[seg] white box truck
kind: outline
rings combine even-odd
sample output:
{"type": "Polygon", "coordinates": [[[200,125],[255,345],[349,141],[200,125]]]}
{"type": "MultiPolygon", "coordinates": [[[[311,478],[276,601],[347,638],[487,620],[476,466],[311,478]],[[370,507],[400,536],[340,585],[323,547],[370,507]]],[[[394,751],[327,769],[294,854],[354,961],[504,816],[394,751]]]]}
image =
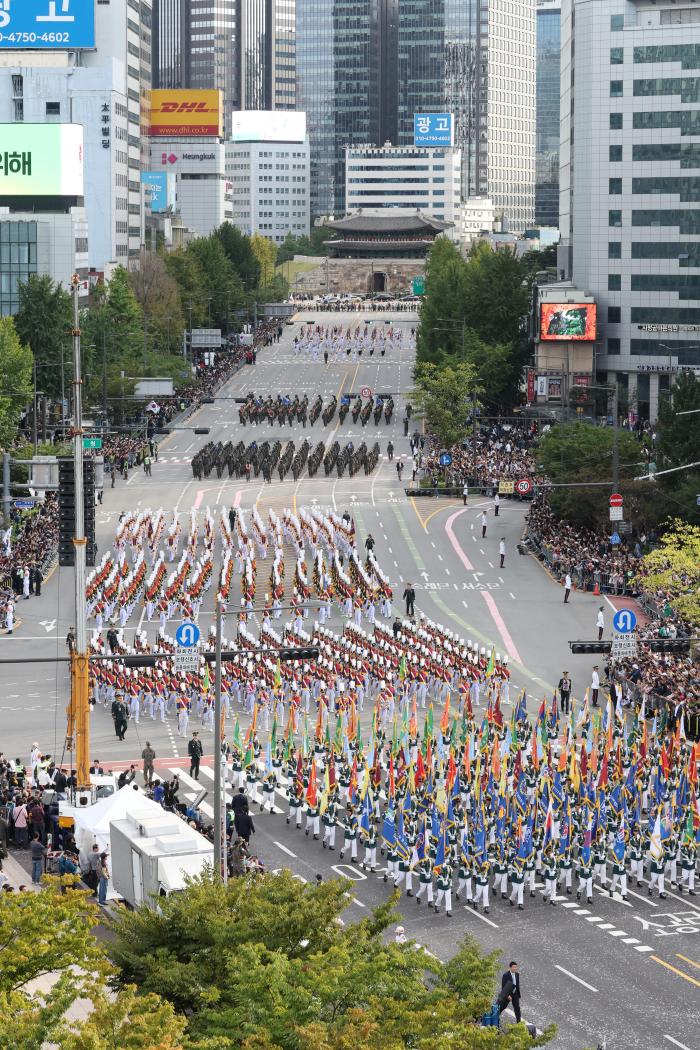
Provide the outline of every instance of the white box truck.
{"type": "Polygon", "coordinates": [[[146,902],[149,906],[157,907],[158,897],[184,889],[186,878],[200,875],[207,866],[213,866],[213,847],[211,842],[177,816],[164,810],[156,816],[135,813],[110,823],[112,881],[116,892],[134,908],[146,902]]]}

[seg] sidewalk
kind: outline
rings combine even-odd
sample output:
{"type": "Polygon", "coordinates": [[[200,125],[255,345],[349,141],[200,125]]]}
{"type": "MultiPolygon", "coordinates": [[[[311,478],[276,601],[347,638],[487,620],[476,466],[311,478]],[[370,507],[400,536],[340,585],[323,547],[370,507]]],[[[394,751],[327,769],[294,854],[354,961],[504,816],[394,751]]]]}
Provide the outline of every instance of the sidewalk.
{"type": "Polygon", "coordinates": [[[11,854],[2,861],[3,867],[2,875],[6,876],[10,884],[16,889],[21,885],[25,885],[28,891],[37,892],[40,890],[40,886],[32,884],[31,875],[14,856],[11,854]]]}

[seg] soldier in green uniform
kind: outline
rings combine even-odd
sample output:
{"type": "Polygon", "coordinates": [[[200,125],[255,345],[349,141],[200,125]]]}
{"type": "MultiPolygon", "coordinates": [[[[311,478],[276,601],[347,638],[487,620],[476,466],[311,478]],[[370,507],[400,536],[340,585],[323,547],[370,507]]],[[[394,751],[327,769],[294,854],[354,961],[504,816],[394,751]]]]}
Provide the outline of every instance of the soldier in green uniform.
{"type": "Polygon", "coordinates": [[[322,821],[324,826],[324,834],[322,844],[324,849],[334,850],[335,834],[337,821],[336,816],[337,809],[336,792],[335,787],[331,791],[327,805],[322,817],[322,821]]]}
{"type": "Polygon", "coordinates": [[[419,889],[416,895],[416,903],[420,904],[423,893],[427,891],[427,902],[429,907],[433,905],[433,867],[431,859],[427,854],[419,864],[419,880],[420,884],[419,889]]]}

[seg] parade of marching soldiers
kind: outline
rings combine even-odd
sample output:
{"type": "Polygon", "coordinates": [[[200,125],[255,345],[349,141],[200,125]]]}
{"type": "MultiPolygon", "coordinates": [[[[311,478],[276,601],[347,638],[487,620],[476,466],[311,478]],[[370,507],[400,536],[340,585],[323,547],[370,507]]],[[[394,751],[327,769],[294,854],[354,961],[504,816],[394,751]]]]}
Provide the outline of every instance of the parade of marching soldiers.
{"type": "Polygon", "coordinates": [[[346,395],[341,398],[339,410],[337,397],[333,396],[324,408],[320,394],[315,400],[310,410],[308,394],[302,397],[278,394],[276,398],[269,396],[265,398],[249,393],[245,401],[239,408],[239,420],[242,425],[250,424],[254,425],[278,423],[280,427],[297,423],[305,427],[307,422],[312,426],[321,416],[324,426],[328,426],[338,409],[339,424],[343,424],[349,412],[354,423],[360,422],[364,427],[373,415],[375,425],[379,425],[383,417],[388,425],[391,420],[394,409],[394,399],[390,396],[384,397],[379,396],[365,400],[359,395],[354,398],[346,395]]]}
{"type": "MultiPolygon", "coordinates": [[[[125,662],[92,662],[91,701],[111,708],[119,738],[142,718],[177,721],[178,732],[186,738],[191,718],[214,729],[214,698],[209,668],[201,653],[198,673],[176,673],[168,657],[177,647],[168,627],[171,619],[201,619],[203,600],[217,578],[216,601],[225,609],[223,649],[240,652],[222,665],[222,740],[233,788],[247,785],[255,801],[274,812],[277,792],[287,807],[287,821],[319,840],[325,849],[336,849],[336,829],[342,834],[339,854],[358,864],[358,842],[364,841],[363,867],[376,871],[378,842],[385,857],[384,879],[435,910],[452,915],[452,894],[487,914],[494,903],[522,909],[544,883],[542,901],[551,906],[573,894],[591,907],[594,887],[627,901],[630,886],[641,887],[648,870],[647,894],[665,899],[667,884],[694,896],[700,816],[696,802],[699,749],[665,711],[649,727],[643,710],[628,724],[619,695],[600,709],[589,703],[589,692],[563,716],[554,697],[542,699],[536,717],[528,716],[525,691],[512,692],[508,657],[455,633],[423,616],[392,620],[392,587],[370,547],[360,560],[353,517],[319,510],[261,514],[222,508],[217,514],[192,512],[184,534],[177,516],[149,510],[122,515],[113,547],[87,581],[87,615],[94,623],[92,651],[102,653],[104,624],[120,624],[107,633],[106,643],[115,654],[151,653],[158,657],[153,668],[128,668],[125,662]],[[318,660],[282,663],[255,649],[319,648],[318,660]],[[140,610],[145,627],[126,640],[129,618],[140,610]],[[260,618],[252,605],[263,586],[260,618]],[[287,581],[289,559],[296,559],[292,579],[287,581]],[[240,579],[240,598],[235,595],[234,576],[240,579]],[[158,617],[155,638],[147,626],[158,617]]],[[[203,645],[214,650],[213,623],[203,645]]]]}

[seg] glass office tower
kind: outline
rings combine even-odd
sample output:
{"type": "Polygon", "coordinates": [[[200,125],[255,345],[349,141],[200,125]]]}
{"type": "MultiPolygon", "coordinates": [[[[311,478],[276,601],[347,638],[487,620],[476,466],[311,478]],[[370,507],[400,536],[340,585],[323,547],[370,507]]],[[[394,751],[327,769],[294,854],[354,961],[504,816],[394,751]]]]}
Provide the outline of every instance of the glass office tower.
{"type": "Polygon", "coordinates": [[[380,14],[384,5],[377,0],[296,0],[296,48],[297,108],[306,112],[311,149],[311,211],[313,217],[326,214],[342,215],[344,211],[344,149],[346,145],[377,143],[380,135],[381,114],[380,81],[380,14]]]}
{"type": "Polygon", "coordinates": [[[535,225],[559,227],[559,216],[560,55],[561,37],[561,0],[538,0],[537,15],[536,125],[535,225]]]}

